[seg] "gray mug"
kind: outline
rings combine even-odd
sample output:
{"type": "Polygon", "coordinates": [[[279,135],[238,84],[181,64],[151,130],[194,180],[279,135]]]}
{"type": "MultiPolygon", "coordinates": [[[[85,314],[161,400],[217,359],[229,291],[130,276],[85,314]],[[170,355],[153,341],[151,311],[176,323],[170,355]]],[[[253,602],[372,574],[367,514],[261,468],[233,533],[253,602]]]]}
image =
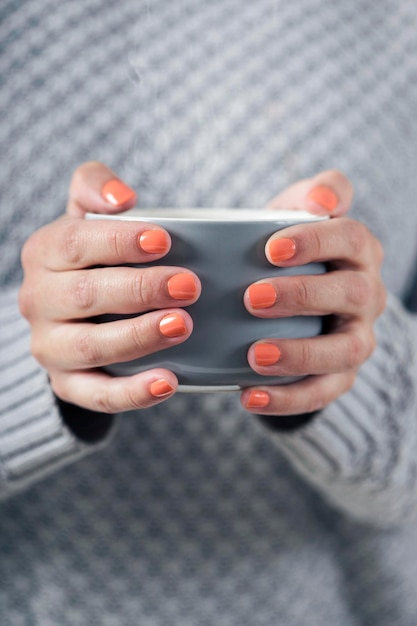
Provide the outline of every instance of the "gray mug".
{"type": "MultiPolygon", "coordinates": [[[[278,338],[304,338],[321,334],[322,318],[314,316],[302,316],[274,319],[263,319],[252,316],[245,308],[243,302],[244,292],[251,283],[268,278],[301,274],[319,274],[325,272],[325,266],[319,262],[297,267],[279,268],[270,264],[265,256],[265,243],[272,234],[291,225],[319,221],[325,218],[298,211],[277,211],[258,209],[135,209],[116,215],[87,214],[87,219],[133,220],[151,223],[166,228],[172,239],[172,247],[168,254],[158,261],[136,267],[164,266],[178,266],[190,269],[198,275],[202,284],[202,292],[198,301],[186,309],[193,319],[194,327],[192,334],[184,343],[133,361],[113,364],[104,369],[115,375],[129,375],[156,367],[166,368],[177,374],[181,391],[205,391],[238,390],[247,386],[281,384],[296,381],[294,377],[262,377],[251,369],[247,360],[247,352],[250,345],[259,339],[278,338]]],[[[126,317],[122,315],[101,316],[100,322],[126,317]]]]}

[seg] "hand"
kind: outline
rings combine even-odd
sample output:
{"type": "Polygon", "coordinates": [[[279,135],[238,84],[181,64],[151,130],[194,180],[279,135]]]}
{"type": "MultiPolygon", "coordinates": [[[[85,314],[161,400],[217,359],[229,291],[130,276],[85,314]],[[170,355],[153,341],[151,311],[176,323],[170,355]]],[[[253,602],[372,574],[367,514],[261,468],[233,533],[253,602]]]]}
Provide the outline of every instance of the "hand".
{"type": "Polygon", "coordinates": [[[136,200],[136,194],[101,163],[87,163],[77,169],[71,183],[66,215],[36,232],[27,241],[22,252],[24,280],[20,293],[20,309],[32,326],[32,350],[35,357],[47,369],[54,393],[64,401],[95,411],[113,413],[138,408],[145,408],[171,396],[176,390],[178,382],[173,372],[159,368],[128,377],[113,378],[98,368],[113,363],[131,360],[185,341],[193,330],[191,316],[181,308],[198,300],[201,290],[199,278],[188,270],[174,267],[130,268],[127,264],[141,264],[161,258],[168,252],[171,244],[169,233],[148,223],[98,220],[90,221],[83,219],[85,212],[116,213],[132,207],[136,200]],[[144,314],[129,319],[98,324],[89,319],[105,313],[144,314]]]}
{"type": "Polygon", "coordinates": [[[380,275],[383,253],[381,244],[362,223],[341,216],[349,209],[353,194],[350,182],[340,172],[330,171],[294,184],[269,204],[270,209],[302,209],[321,214],[328,213],[338,217],[326,221],[289,227],[274,234],[267,243],[265,252],[270,263],[279,267],[297,266],[316,261],[326,262],[329,271],[323,275],[311,276],[280,277],[268,282],[262,280],[248,288],[244,297],[245,306],[252,315],[264,318],[276,318],[303,315],[329,316],[329,332],[318,337],[306,339],[261,339],[248,350],[248,360],[252,368],[261,375],[276,376],[285,375],[308,376],[290,385],[250,388],[243,391],[241,401],[250,412],[272,415],[292,415],[313,412],[323,408],[351,388],[362,363],[369,358],[375,347],[373,324],[385,307],[386,294],[380,275]]]}

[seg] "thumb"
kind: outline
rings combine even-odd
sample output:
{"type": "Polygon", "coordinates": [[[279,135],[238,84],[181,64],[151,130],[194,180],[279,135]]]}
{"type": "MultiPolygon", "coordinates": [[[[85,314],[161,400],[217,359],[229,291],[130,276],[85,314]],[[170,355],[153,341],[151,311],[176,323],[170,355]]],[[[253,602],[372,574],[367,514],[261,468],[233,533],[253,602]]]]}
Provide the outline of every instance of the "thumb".
{"type": "Polygon", "coordinates": [[[91,161],[81,165],[75,170],[70,184],[67,208],[67,214],[76,217],[83,217],[86,212],[102,213],[106,214],[117,213],[133,207],[137,198],[135,191],[117,177],[111,169],[99,162],[91,161]]]}
{"type": "Polygon", "coordinates": [[[275,197],[267,204],[267,208],[278,210],[303,210],[318,215],[329,215],[332,217],[341,216],[347,213],[352,202],[353,194],[353,185],[344,174],[336,170],[329,170],[320,173],[313,177],[300,180],[288,187],[275,197]]]}

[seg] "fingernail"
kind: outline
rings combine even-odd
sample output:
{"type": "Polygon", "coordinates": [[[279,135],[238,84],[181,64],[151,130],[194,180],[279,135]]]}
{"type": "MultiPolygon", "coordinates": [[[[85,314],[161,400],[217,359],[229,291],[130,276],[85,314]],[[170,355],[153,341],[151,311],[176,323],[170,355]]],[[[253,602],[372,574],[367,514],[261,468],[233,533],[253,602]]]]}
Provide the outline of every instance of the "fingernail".
{"type": "Polygon", "coordinates": [[[315,209],[324,210],[331,213],[335,210],[339,203],[339,199],[335,192],[330,188],[324,185],[320,185],[313,188],[307,195],[307,203],[311,209],[315,209]]]}
{"type": "Polygon", "coordinates": [[[179,336],[183,335],[187,333],[187,328],[184,320],[182,316],[176,313],[172,313],[167,315],[160,320],[159,324],[160,332],[166,337],[170,338],[179,336]]]}
{"type": "Polygon", "coordinates": [[[172,276],[168,281],[167,286],[169,295],[174,299],[179,300],[189,300],[195,298],[197,291],[197,286],[194,278],[191,274],[185,273],[181,273],[172,276]]]}
{"type": "Polygon", "coordinates": [[[159,380],[155,381],[150,385],[150,392],[152,396],[159,398],[169,395],[174,391],[174,387],[164,379],[159,380]]]}
{"type": "Polygon", "coordinates": [[[268,308],[272,306],[276,301],[276,293],[275,289],[271,284],[265,283],[259,284],[254,284],[249,287],[248,292],[250,302],[251,306],[255,309],[268,308]]]}
{"type": "Polygon", "coordinates": [[[113,206],[118,207],[122,206],[131,200],[135,198],[136,194],[135,194],[134,190],[118,179],[112,179],[104,184],[101,192],[103,198],[113,206]]]}
{"type": "Polygon", "coordinates": [[[168,248],[168,239],[166,234],[163,230],[156,229],[144,231],[141,235],[139,239],[139,244],[142,250],[147,253],[152,254],[160,254],[166,252],[168,248]]]}
{"type": "Polygon", "coordinates": [[[254,345],[254,351],[255,361],[257,365],[262,366],[269,366],[275,364],[280,358],[281,353],[279,349],[276,345],[268,343],[262,343],[254,345]]]}
{"type": "Polygon", "coordinates": [[[269,255],[273,263],[278,263],[289,260],[295,255],[296,251],[296,246],[295,242],[291,239],[287,238],[280,238],[271,240],[268,246],[269,255]]]}
{"type": "Polygon", "coordinates": [[[270,401],[270,397],[268,393],[261,391],[251,391],[245,406],[250,409],[264,408],[268,405],[270,401]]]}

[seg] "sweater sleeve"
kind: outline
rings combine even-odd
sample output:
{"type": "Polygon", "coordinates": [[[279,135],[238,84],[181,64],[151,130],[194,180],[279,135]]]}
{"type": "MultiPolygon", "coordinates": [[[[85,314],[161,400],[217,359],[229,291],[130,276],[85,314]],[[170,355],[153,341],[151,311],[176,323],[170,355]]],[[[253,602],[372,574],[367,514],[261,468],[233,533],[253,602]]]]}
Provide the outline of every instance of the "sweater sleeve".
{"type": "Polygon", "coordinates": [[[61,403],[56,399],[49,384],[46,371],[39,365],[30,353],[30,327],[20,315],[17,304],[17,288],[11,288],[2,292],[0,303],[0,498],[4,498],[16,492],[65,465],[90,453],[107,440],[113,431],[114,421],[113,416],[88,416],[85,412],[61,403]],[[86,420],[86,429],[80,427],[80,419],[86,420]],[[91,424],[99,424],[93,435],[91,424]],[[91,418],[90,426],[87,422],[91,418]]]}
{"type": "Polygon", "coordinates": [[[279,446],[303,476],[322,492],[327,499],[343,511],[363,521],[384,526],[405,522],[417,523],[417,315],[410,312],[394,297],[390,295],[386,310],[376,323],[376,331],[378,346],[371,358],[362,366],[352,389],[322,411],[303,427],[291,432],[274,432],[273,436],[279,446]]]}

